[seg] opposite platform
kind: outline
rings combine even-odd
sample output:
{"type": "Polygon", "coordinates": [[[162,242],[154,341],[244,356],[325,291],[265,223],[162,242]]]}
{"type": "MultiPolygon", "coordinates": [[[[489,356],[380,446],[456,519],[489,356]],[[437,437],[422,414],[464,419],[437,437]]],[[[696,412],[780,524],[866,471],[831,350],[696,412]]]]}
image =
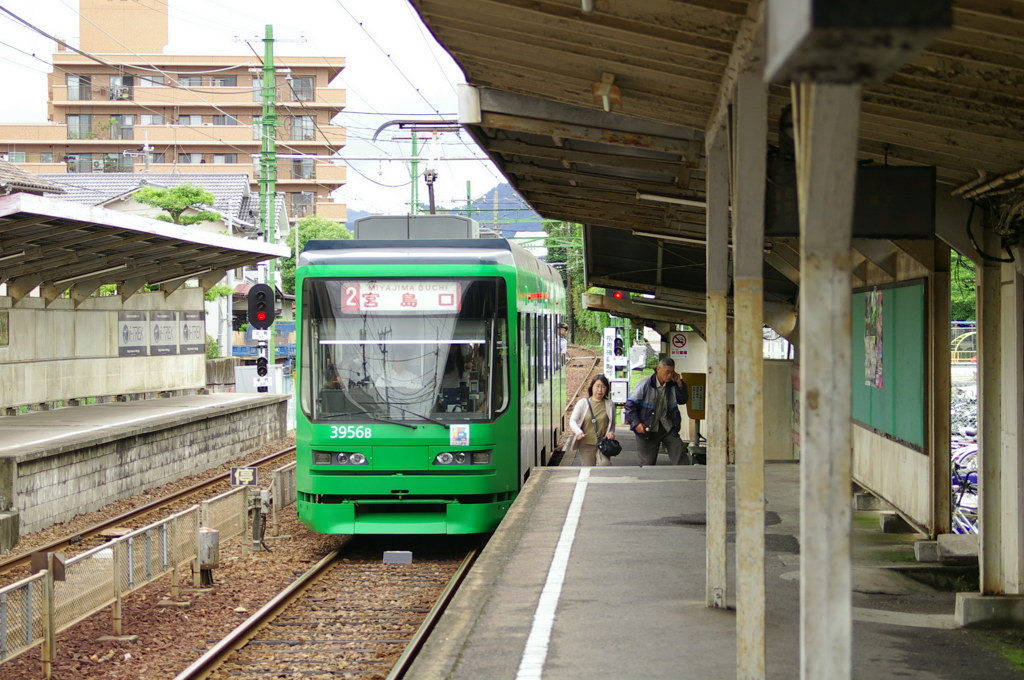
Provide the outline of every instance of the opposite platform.
{"type": "Polygon", "coordinates": [[[226,462],[285,437],[287,395],[209,394],[70,407],[0,418],[0,513],[0,551],[12,548],[12,539],[101,507],[113,501],[226,462]]]}
{"type": "MultiPolygon", "coordinates": [[[[601,468],[557,467],[537,469],[489,543],[406,676],[416,680],[481,680],[541,678],[560,680],[650,678],[736,679],[736,612],[705,608],[705,468],[698,466],[617,466],[601,468]]],[[[861,550],[858,527],[854,542],[854,677],[868,679],[897,677],[1001,680],[1022,677],[977,633],[953,628],[953,593],[939,592],[898,572],[899,563],[913,548],[913,536],[881,535],[876,518],[861,550]],[[951,654],[964,661],[951,664],[951,654]]],[[[767,678],[799,678],[799,466],[795,464],[766,465],[766,504],[767,678]]],[[[733,512],[729,512],[729,605],[734,606],[734,553],[733,512]]]]}

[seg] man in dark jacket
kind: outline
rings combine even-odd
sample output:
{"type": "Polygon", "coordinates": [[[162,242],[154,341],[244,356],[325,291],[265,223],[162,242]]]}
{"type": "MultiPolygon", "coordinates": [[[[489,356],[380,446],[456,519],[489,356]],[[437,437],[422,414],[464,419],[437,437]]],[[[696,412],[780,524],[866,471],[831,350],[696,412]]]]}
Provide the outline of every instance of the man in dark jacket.
{"type": "Polygon", "coordinates": [[[629,396],[624,409],[626,422],[635,433],[640,466],[656,465],[660,445],[664,444],[672,465],[678,465],[689,461],[679,434],[681,427],[681,415],[678,407],[686,403],[688,396],[688,389],[675,369],[674,360],[668,356],[660,360],[654,375],[640,382],[629,396]]]}

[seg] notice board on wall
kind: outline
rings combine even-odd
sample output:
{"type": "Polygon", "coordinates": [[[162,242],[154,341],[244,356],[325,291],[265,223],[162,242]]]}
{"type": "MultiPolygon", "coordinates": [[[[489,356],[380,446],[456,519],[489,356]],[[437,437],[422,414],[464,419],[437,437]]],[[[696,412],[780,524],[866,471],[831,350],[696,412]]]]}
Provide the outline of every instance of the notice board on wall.
{"type": "Polygon", "coordinates": [[[852,417],[854,421],[900,440],[923,451],[925,416],[925,294],[923,281],[916,281],[885,288],[881,287],[855,292],[852,297],[851,311],[852,417]]]}

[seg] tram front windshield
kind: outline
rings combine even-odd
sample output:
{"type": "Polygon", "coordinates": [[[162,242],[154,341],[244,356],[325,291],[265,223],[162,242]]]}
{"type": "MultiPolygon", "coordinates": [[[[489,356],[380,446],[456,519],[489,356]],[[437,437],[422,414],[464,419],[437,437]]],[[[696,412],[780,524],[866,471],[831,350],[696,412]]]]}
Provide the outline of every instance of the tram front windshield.
{"type": "Polygon", "coordinates": [[[306,279],[303,299],[304,349],[302,370],[303,408],[315,420],[356,420],[369,417],[377,420],[463,422],[469,420],[488,420],[506,407],[508,399],[507,360],[508,345],[504,280],[498,278],[469,279],[306,279]]]}

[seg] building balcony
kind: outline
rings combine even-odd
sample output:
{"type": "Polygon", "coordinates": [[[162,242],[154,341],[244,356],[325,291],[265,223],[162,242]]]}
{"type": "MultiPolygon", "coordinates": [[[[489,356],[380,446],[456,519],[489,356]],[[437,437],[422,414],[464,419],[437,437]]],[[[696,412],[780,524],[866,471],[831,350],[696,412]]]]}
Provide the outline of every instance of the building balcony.
{"type": "Polygon", "coordinates": [[[328,219],[341,222],[347,221],[347,206],[343,203],[337,203],[329,201],[317,202],[315,205],[315,214],[328,219]]]}
{"type": "MultiPolygon", "coordinates": [[[[179,87],[160,86],[144,87],[138,85],[128,86],[89,86],[69,87],[65,84],[55,83],[52,89],[52,103],[56,110],[68,107],[94,106],[104,109],[121,106],[128,102],[134,107],[142,106],[156,108],[171,106],[191,106],[209,108],[213,105],[220,107],[259,110],[262,106],[262,99],[255,95],[251,85],[222,87],[196,86],[201,92],[179,87]]],[[[342,110],[346,104],[346,90],[335,88],[315,88],[311,94],[305,90],[293,91],[282,83],[277,89],[276,101],[280,104],[308,107],[314,109],[342,110]]]]}

